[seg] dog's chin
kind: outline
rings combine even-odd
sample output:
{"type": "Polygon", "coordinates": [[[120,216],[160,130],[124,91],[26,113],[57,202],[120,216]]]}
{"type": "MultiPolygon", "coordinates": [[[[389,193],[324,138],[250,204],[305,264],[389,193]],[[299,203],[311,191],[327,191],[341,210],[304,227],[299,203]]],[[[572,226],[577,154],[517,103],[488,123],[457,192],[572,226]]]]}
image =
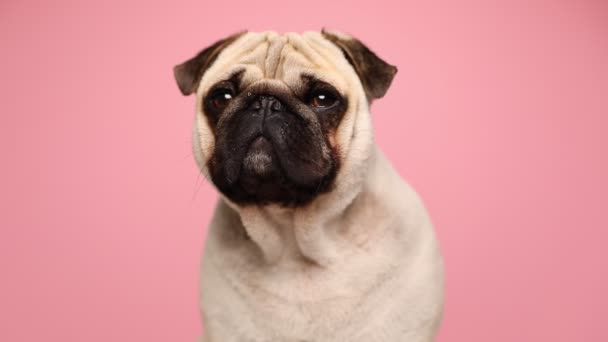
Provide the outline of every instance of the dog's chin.
{"type": "Polygon", "coordinates": [[[261,135],[251,143],[243,160],[241,171],[238,181],[241,188],[251,196],[258,196],[261,188],[268,188],[271,184],[276,183],[277,178],[281,176],[281,171],[278,165],[279,162],[271,142],[261,135]]]}
{"type": "Polygon", "coordinates": [[[284,171],[280,168],[280,162],[272,143],[265,136],[261,136],[254,139],[250,145],[243,159],[241,171],[238,180],[238,187],[252,199],[257,203],[264,203],[285,201],[286,193],[286,179],[284,171]]]}
{"type": "Polygon", "coordinates": [[[245,176],[262,179],[267,179],[277,175],[277,159],[271,142],[267,138],[260,136],[252,142],[243,160],[243,168],[242,170],[245,176]]]}

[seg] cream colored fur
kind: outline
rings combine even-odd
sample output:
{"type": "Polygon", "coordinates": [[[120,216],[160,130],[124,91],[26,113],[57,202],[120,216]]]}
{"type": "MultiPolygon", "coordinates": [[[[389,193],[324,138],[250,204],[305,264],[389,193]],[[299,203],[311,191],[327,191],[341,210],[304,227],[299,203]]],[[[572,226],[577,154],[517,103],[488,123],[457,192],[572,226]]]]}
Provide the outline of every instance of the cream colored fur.
{"type": "Polygon", "coordinates": [[[195,157],[203,172],[207,174],[206,163],[214,146],[213,135],[200,108],[203,94],[214,84],[240,69],[245,69],[243,83],[272,82],[293,88],[298,86],[302,72],[310,73],[332,84],[349,98],[349,107],[332,139],[341,156],[341,164],[334,189],[321,195],[306,207],[294,209],[272,205],[239,207],[222,196],[210,225],[201,270],[201,309],[205,327],[203,341],[208,342],[420,342],[433,340],[441,318],[443,302],[443,276],[442,261],[431,223],[417,194],[399,176],[374,143],[368,102],[357,75],[340,50],[317,32],[278,34],[271,32],[245,34],[224,50],[203,77],[197,91],[197,112],[194,133],[195,157]]]}

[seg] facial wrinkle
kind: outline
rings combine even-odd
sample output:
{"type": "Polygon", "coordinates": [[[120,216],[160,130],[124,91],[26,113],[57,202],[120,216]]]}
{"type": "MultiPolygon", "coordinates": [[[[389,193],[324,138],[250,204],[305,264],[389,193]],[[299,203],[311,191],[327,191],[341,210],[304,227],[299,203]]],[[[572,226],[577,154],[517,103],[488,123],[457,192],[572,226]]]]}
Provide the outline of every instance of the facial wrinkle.
{"type": "Polygon", "coordinates": [[[324,58],[317,53],[304,38],[296,34],[287,34],[288,43],[292,46],[293,50],[297,52],[301,55],[312,64],[317,67],[319,67],[326,64],[324,58]]]}
{"type": "Polygon", "coordinates": [[[286,44],[286,39],[282,36],[275,36],[268,39],[269,46],[268,47],[264,64],[264,76],[267,78],[275,78],[276,76],[277,70],[281,62],[282,51],[286,44]]]}

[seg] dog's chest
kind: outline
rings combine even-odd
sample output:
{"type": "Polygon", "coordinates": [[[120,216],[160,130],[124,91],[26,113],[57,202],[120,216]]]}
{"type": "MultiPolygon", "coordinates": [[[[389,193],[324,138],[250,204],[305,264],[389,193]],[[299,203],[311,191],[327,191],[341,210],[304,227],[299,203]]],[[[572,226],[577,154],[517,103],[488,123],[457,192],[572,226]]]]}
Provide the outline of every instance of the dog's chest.
{"type": "Polygon", "coordinates": [[[375,337],[369,335],[371,331],[383,331],[374,327],[384,324],[395,312],[393,302],[402,300],[394,297],[399,291],[399,272],[389,266],[383,268],[373,264],[350,262],[347,270],[338,268],[321,270],[296,264],[264,268],[247,263],[243,253],[239,253],[240,257],[232,260],[225,254],[219,262],[232,264],[231,268],[217,268],[212,256],[207,254],[202,293],[206,311],[205,316],[206,324],[216,332],[227,332],[219,341],[369,341],[374,341],[375,337]]]}
{"type": "MultiPolygon", "coordinates": [[[[223,214],[212,228],[206,246],[201,275],[201,305],[207,338],[206,342],[297,342],[331,342],[340,341],[359,342],[430,341],[435,323],[440,315],[440,260],[427,226],[418,224],[415,230],[406,235],[406,225],[396,225],[390,215],[379,216],[376,209],[367,221],[361,214],[357,220],[341,221],[348,224],[349,231],[324,227],[329,231],[340,235],[324,235],[326,240],[337,254],[334,263],[322,266],[307,264],[295,258],[299,253],[283,253],[278,263],[265,262],[260,247],[254,244],[235,228],[239,222],[223,214]]],[[[288,249],[294,245],[292,239],[283,239],[280,244],[288,249]]],[[[363,214],[372,211],[363,208],[356,213],[363,214]]]]}

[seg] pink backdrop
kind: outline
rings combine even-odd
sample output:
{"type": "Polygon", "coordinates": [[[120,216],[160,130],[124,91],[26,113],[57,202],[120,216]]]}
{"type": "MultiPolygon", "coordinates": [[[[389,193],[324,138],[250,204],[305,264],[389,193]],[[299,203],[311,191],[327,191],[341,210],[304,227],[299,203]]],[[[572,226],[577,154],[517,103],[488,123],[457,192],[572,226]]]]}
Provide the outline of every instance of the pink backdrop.
{"type": "Polygon", "coordinates": [[[400,70],[388,96],[373,107],[377,139],[401,173],[423,195],[436,225],[447,264],[447,304],[440,341],[510,342],[515,341],[608,341],[608,275],[606,195],[608,191],[608,4],[601,1],[367,1],[357,4],[350,1],[244,1],[167,1],[162,5],[144,1],[31,1],[3,0],[0,4],[0,152],[2,162],[0,170],[0,341],[193,341],[200,332],[197,307],[197,282],[200,251],[216,195],[211,186],[199,177],[189,148],[194,98],[182,98],[173,81],[171,67],[217,39],[241,29],[291,31],[316,30],[324,26],[347,31],[362,39],[400,70]]]}

